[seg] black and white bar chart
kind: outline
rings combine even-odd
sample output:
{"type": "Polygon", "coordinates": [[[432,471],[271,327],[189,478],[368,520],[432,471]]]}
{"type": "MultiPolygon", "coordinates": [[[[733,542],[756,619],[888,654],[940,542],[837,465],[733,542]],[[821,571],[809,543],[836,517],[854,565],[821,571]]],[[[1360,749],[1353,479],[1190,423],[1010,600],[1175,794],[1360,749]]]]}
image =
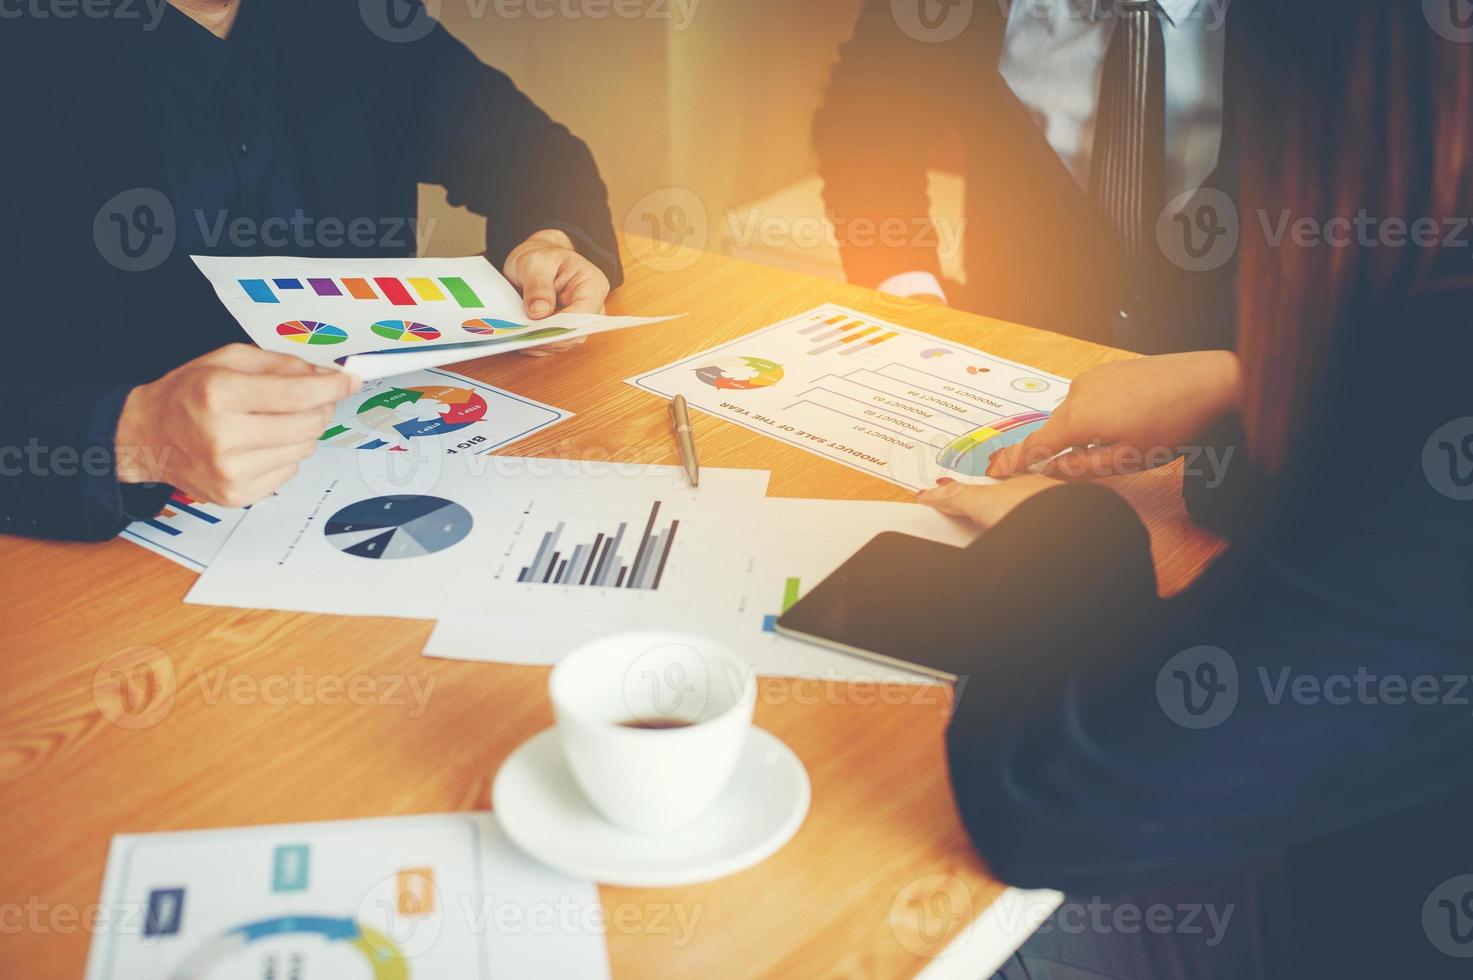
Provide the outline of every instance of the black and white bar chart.
{"type": "Polygon", "coordinates": [[[655,500],[645,517],[642,532],[632,532],[630,521],[621,521],[615,526],[580,534],[568,533],[568,521],[560,521],[543,532],[535,556],[518,572],[518,583],[642,590],[652,591],[660,588],[680,523],[678,519],[660,522],[660,513],[663,501],[655,500]]]}

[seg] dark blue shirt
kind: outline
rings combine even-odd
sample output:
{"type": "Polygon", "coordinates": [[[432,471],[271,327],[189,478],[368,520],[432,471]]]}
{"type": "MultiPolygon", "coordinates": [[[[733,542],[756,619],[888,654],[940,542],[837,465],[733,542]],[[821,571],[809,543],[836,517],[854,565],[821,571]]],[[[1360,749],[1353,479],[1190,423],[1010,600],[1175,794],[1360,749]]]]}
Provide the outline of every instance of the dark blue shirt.
{"type": "Polygon", "coordinates": [[[178,227],[177,248],[187,254],[231,255],[275,253],[302,254],[312,251],[311,235],[294,229],[311,228],[305,218],[311,211],[294,111],[279,86],[278,46],[274,41],[273,10],[260,4],[244,3],[229,38],[221,39],[176,9],[169,8],[159,26],[157,71],[162,81],[159,106],[167,192],[175,208],[178,227]]]}

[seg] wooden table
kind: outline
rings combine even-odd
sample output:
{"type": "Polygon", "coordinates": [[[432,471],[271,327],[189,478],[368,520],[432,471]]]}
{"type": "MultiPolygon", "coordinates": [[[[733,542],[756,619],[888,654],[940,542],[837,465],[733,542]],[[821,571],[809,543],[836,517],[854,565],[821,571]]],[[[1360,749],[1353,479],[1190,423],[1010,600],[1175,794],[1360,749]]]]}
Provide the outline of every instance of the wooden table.
{"type": "MultiPolygon", "coordinates": [[[[197,607],[180,603],[195,576],[124,541],[86,545],[4,538],[0,548],[0,975],[30,979],[80,977],[90,941],[84,921],[95,907],[111,834],[349,818],[486,808],[491,777],[514,747],[551,723],[544,669],[441,661],[420,656],[430,623],[197,607]],[[406,705],[291,702],[210,696],[218,677],[244,675],[256,683],[305,671],[311,677],[434,679],[429,708],[414,718],[406,705]],[[140,646],[161,650],[173,664],[174,682],[141,671],[126,690],[103,666],[117,653],[140,646]],[[155,714],[148,728],[115,725],[120,709],[155,714]]],[[[758,867],[706,884],[664,890],[601,889],[616,977],[907,976],[916,973],[1003,890],[968,844],[949,795],[941,744],[948,706],[939,689],[915,688],[881,699],[871,687],[766,679],[755,720],[792,746],[807,766],[813,785],[812,812],[790,845],[758,867]],[[696,924],[688,938],[672,927],[677,913],[696,924]]],[[[580,349],[551,358],[497,357],[459,366],[455,370],[575,411],[578,417],[511,447],[513,454],[676,463],[664,404],[621,380],[831,300],[1070,378],[1122,352],[967,314],[714,256],[690,254],[685,261],[628,259],[628,283],[610,303],[610,313],[689,312],[672,323],[592,339],[580,349]]],[[[770,495],[901,500],[908,495],[897,487],[712,417],[695,418],[703,465],[771,469],[770,495]]],[[[1170,591],[1189,581],[1214,554],[1218,543],[1189,526],[1179,501],[1179,474],[1172,468],[1118,484],[1149,523],[1162,580],[1170,591]]],[[[648,244],[632,238],[626,246],[646,256],[648,244]]]]}

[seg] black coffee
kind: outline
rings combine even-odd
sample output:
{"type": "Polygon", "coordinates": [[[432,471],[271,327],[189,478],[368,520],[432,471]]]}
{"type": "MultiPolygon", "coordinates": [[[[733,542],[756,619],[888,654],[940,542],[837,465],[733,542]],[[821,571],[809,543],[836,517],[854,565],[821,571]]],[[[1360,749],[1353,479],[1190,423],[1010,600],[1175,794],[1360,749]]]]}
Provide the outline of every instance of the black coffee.
{"type": "Polygon", "coordinates": [[[676,729],[693,726],[695,722],[690,720],[674,718],[634,718],[617,723],[621,727],[649,730],[657,730],[676,729]]]}

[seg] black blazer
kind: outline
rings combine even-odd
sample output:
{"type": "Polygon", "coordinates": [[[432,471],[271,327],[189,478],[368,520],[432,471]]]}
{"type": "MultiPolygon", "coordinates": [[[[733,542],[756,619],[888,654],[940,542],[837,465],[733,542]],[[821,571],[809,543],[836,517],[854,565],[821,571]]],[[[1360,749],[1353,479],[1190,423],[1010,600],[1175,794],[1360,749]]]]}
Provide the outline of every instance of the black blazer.
{"type": "MultiPolygon", "coordinates": [[[[936,235],[918,234],[913,222],[930,214],[925,175],[934,145],[949,132],[960,138],[964,152],[966,287],[949,286],[951,303],[984,315],[1151,353],[1231,346],[1233,262],[1207,272],[1183,272],[1153,249],[1155,291],[1161,307],[1154,327],[1144,332],[1118,330],[1120,250],[1113,230],[1049,144],[1041,128],[998,71],[1008,16],[1008,0],[981,0],[973,5],[944,5],[950,18],[971,7],[965,26],[954,38],[933,42],[918,40],[901,27],[901,11],[916,5],[868,0],[840,56],[812,131],[828,210],[840,229],[841,254],[849,280],[870,287],[899,272],[920,269],[940,276],[936,235]],[[905,241],[866,232],[874,225],[899,219],[906,230],[905,241]]],[[[1224,133],[1218,167],[1205,186],[1231,191],[1234,169],[1231,80],[1247,48],[1236,28],[1228,31],[1224,133]]]]}
{"type": "MultiPolygon", "coordinates": [[[[111,436],[126,391],[222,344],[247,340],[185,254],[176,249],[154,268],[133,272],[119,266],[120,226],[131,222],[139,190],[168,194],[157,117],[151,110],[157,42],[144,4],[118,3],[113,17],[6,21],[0,48],[5,153],[0,153],[0,287],[12,319],[0,374],[12,408],[0,414],[0,532],[84,539],[109,538],[128,521],[111,467],[111,436]]],[[[308,253],[372,257],[414,255],[418,183],[442,184],[452,201],[488,218],[486,255],[499,266],[509,250],[537,229],[564,228],[617,286],[622,278],[604,185],[588,148],[438,25],[412,42],[372,28],[350,0],[247,0],[274,22],[286,77],[281,81],[300,141],[309,194],[321,219],[407,219],[397,235],[384,225],[366,240],[308,253]]]]}

